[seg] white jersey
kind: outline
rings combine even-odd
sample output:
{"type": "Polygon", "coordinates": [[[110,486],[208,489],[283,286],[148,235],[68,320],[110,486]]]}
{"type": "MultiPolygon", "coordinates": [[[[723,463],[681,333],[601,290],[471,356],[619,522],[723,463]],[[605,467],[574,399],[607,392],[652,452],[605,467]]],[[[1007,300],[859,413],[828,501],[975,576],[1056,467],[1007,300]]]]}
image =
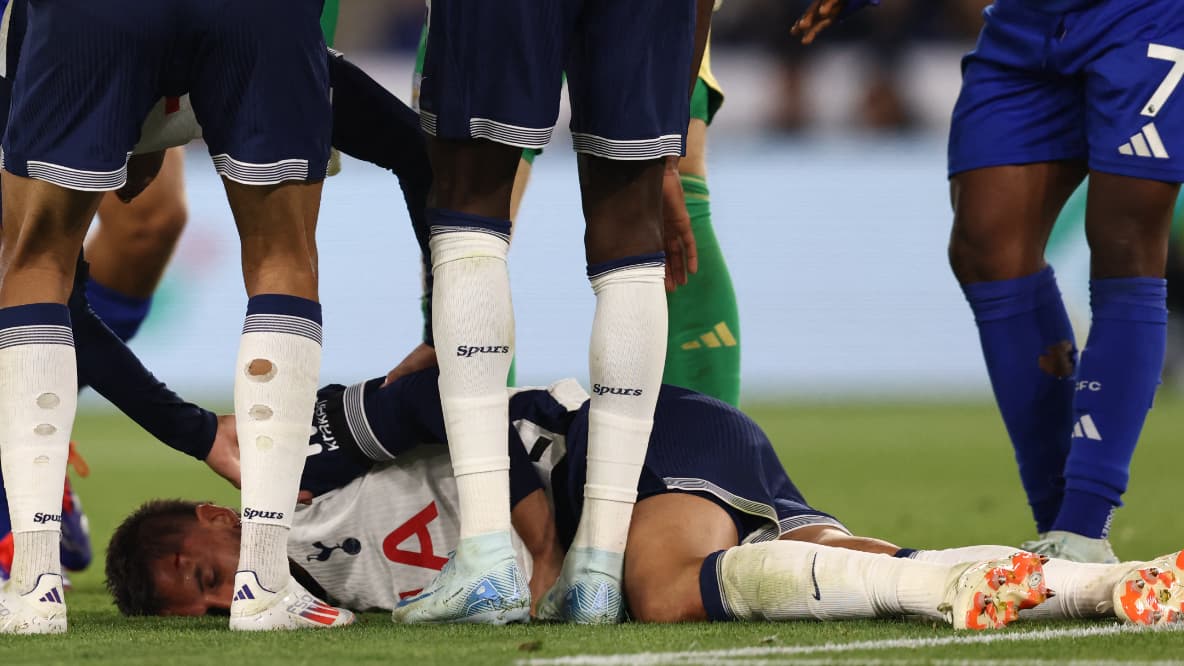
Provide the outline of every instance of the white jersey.
{"type": "MultiPolygon", "coordinates": [[[[459,506],[448,451],[443,445],[427,445],[399,456],[398,461],[380,465],[347,485],[317,497],[311,505],[297,507],[289,543],[289,556],[304,568],[339,603],[354,610],[393,609],[401,599],[416,595],[435,577],[457,545],[459,533],[459,506]]],[[[529,578],[532,563],[520,539],[514,534],[514,547],[524,574],[529,578]]]]}

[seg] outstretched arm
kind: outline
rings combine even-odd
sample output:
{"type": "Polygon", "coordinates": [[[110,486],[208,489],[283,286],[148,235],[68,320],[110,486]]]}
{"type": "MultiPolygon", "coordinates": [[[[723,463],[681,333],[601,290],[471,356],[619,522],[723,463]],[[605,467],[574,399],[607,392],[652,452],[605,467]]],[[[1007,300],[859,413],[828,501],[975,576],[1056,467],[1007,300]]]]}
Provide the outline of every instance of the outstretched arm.
{"type": "Polygon", "coordinates": [[[150,372],[127,346],[98,317],[89,306],[85,294],[87,263],[79,256],[74,288],[69,303],[74,335],[80,385],[89,385],[145,430],[170,447],[205,462],[218,473],[237,486],[239,481],[237,446],[232,420],[221,419],[215,414],[181,398],[150,372]]]}

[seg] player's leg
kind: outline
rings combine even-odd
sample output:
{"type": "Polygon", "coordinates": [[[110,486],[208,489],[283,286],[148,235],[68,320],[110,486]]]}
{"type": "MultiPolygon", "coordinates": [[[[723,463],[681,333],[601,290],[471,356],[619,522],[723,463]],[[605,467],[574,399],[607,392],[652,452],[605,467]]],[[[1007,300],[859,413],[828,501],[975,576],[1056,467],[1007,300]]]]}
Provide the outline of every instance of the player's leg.
{"type": "Polygon", "coordinates": [[[1129,478],[1129,466],[1145,418],[1159,385],[1166,345],[1166,282],[1163,278],[1172,212],[1179,185],[1092,171],[1090,178],[1086,230],[1092,253],[1091,298],[1093,321],[1078,370],[1071,449],[1065,467],[1066,491],[1052,531],[1105,540],[1113,509],[1119,506],[1129,478]]]}
{"type": "Polygon", "coordinates": [[[1039,561],[1033,556],[1016,561],[949,565],[926,563],[794,540],[783,540],[737,545],[735,522],[719,505],[702,497],[681,493],[655,495],[636,504],[626,560],[626,588],[633,617],[646,623],[709,620],[835,620],[917,615],[952,622],[959,628],[985,628],[999,626],[1014,618],[1014,614],[999,613],[997,623],[984,610],[994,606],[980,597],[997,574],[1008,580],[995,594],[997,601],[1029,604],[1043,598],[1043,588],[1033,574],[1039,571],[1039,561]]]}
{"type": "Polygon", "coordinates": [[[682,154],[689,115],[686,82],[694,44],[694,0],[667,0],[642,4],[611,2],[584,9],[574,36],[566,73],[572,100],[573,145],[578,153],[583,208],[586,224],[585,243],[588,276],[597,299],[589,355],[593,394],[589,414],[588,473],[581,519],[560,580],[539,607],[540,616],[561,618],[583,623],[620,622],[624,611],[620,589],[624,551],[640,472],[645,459],[662,372],[667,329],[661,199],[665,157],[682,154]],[[620,98],[650,99],[646,113],[621,114],[620,98]],[[637,63],[645,63],[627,79],[632,84],[622,89],[619,67],[632,67],[637,63]]]}
{"type": "Polygon", "coordinates": [[[1111,515],[1127,486],[1130,461],[1161,376],[1166,340],[1166,283],[1163,279],[1172,210],[1184,172],[1184,95],[1178,89],[1184,67],[1184,7],[1144,1],[1116,13],[1112,7],[1096,7],[1084,14],[1071,42],[1084,65],[1086,124],[1089,139],[1091,175],[1087,200],[1086,233],[1091,250],[1091,297],[1092,325],[1078,369],[1073,414],[1072,444],[1065,467],[1066,496],[1053,525],[1048,554],[1087,560],[1115,559],[1106,540],[1111,515]]]}
{"type": "Polygon", "coordinates": [[[187,210],[184,192],[184,149],[176,148],[167,151],[159,172],[151,184],[130,203],[123,203],[114,195],[107,195],[98,208],[99,226],[86,242],[86,253],[90,269],[87,292],[88,301],[102,320],[125,342],[133,337],[149,313],[152,299],[187,221],[187,210]]]}
{"type": "Polygon", "coordinates": [[[1068,451],[1076,346],[1052,268],[1044,260],[1044,247],[1060,208],[1084,176],[1086,151],[1080,89],[1076,81],[1059,82],[1037,72],[1045,36],[1057,18],[1008,6],[989,13],[977,50],[965,59],[962,90],[953,115],[949,148],[954,221],[950,242],[950,263],[973,311],[996,401],[1014,448],[1023,484],[1039,533],[1050,529],[1061,502],[1063,462],[1068,451]]]}
{"type": "Polygon", "coordinates": [[[495,5],[477,0],[438,0],[431,4],[420,97],[421,123],[428,135],[434,176],[430,247],[434,280],[432,302],[433,332],[440,371],[439,388],[459,498],[461,540],[450,563],[424,593],[402,605],[392,616],[398,622],[466,620],[493,623],[523,621],[529,617],[530,599],[525,579],[515,564],[510,539],[509,482],[505,435],[508,424],[508,399],[504,388],[514,351],[514,328],[506,257],[509,244],[511,197],[522,148],[541,148],[548,142],[556,118],[570,10],[563,2],[503,2],[495,5]],[[483,580],[494,580],[496,589],[476,598],[483,580]]]}
{"type": "Polygon", "coordinates": [[[669,326],[663,382],[686,387],[736,405],[739,400],[740,376],[739,318],[735,292],[723,253],[712,225],[707,177],[706,153],[707,131],[715,93],[701,77],[696,83],[691,103],[692,118],[688,129],[686,154],[679,163],[680,178],[698,250],[699,271],[686,277],[688,282],[667,295],[669,326]]]}
{"type": "Polygon", "coordinates": [[[235,415],[241,449],[243,518],[241,547],[230,625],[236,631],[332,627],[352,623],[352,613],[327,606],[307,593],[289,574],[286,547],[305,456],[317,387],[321,353],[321,309],[317,299],[316,249],[313,237],[320,189],[327,167],[331,129],[328,68],[319,23],[320,1],[273,0],[233,5],[233,11],[202,9],[204,30],[190,99],[225,187],[241,240],[244,280],[249,301],[235,369],[235,415]]]}
{"type": "Polygon", "coordinates": [[[997,404],[1014,447],[1021,478],[1039,533],[1048,532],[1059,509],[1063,484],[1061,472],[1068,450],[1076,350],[1073,333],[1052,268],[1044,262],[1044,248],[1061,205],[1081,180],[1082,166],[1075,162],[1053,162],[1033,165],[993,167],[955,174],[952,185],[955,220],[950,243],[950,261],[972,309],[997,404]]]}
{"type": "MultiPolygon", "coordinates": [[[[125,180],[127,154],[139,134],[139,125],[151,104],[154,55],[145,35],[134,31],[130,40],[107,21],[96,23],[94,14],[113,10],[88,3],[64,2],[42,6],[30,16],[20,64],[16,68],[10,119],[5,136],[3,185],[4,219],[0,258],[0,449],[13,533],[14,556],[11,581],[0,591],[0,633],[53,633],[67,629],[59,551],[63,484],[76,403],[77,377],[70,318],[66,306],[82,241],[103,191],[117,189],[125,180]]],[[[146,7],[140,22],[150,23],[151,9],[146,7]]]]}

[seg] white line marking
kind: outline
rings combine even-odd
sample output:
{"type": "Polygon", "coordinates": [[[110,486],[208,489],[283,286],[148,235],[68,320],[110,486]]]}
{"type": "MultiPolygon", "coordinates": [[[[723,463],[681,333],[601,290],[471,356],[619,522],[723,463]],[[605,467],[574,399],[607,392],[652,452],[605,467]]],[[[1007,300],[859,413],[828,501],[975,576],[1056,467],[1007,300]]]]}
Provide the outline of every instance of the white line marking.
{"type": "MultiPolygon", "coordinates": [[[[679,662],[680,666],[685,665],[702,666],[913,666],[918,663],[918,659],[879,659],[845,658],[799,659],[790,657],[785,659],[757,659],[753,660],[740,658],[695,660],[679,662]]],[[[1090,660],[1018,659],[936,659],[923,662],[931,666],[1139,666],[1180,666],[1181,661],[1134,661],[1090,660]]]]}
{"type": "MultiPolygon", "coordinates": [[[[1113,624],[1094,627],[1029,631],[1012,631],[954,635],[930,638],[893,639],[776,647],[753,647],[716,650],[599,655],[579,655],[551,658],[522,659],[515,662],[519,666],[655,666],[663,664],[696,665],[740,663],[728,660],[748,658],[899,649],[917,649],[956,645],[978,645],[1005,642],[1023,642],[1095,637],[1149,631],[1175,631],[1175,628],[1155,629],[1131,625],[1113,624]]],[[[759,662],[744,661],[745,666],[759,662]]]]}

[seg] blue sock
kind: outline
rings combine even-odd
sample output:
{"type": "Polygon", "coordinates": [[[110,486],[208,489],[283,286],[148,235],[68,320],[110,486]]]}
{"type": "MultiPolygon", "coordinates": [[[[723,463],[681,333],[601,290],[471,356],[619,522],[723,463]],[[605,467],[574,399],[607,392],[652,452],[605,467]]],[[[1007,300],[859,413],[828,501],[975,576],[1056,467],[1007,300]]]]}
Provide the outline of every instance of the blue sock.
{"type": "Polygon", "coordinates": [[[126,342],[133,338],[148,315],[152,301],[151,297],[144,299],[127,296],[100,284],[91,277],[86,281],[86,296],[92,308],[102,321],[122,340],[126,342]]]}
{"type": "Polygon", "coordinates": [[[700,590],[703,604],[709,621],[729,621],[735,619],[727,609],[727,605],[719,578],[719,560],[726,551],[720,550],[707,556],[701,566],[700,573],[700,590]]]}
{"type": "Polygon", "coordinates": [[[0,473],[0,538],[2,538],[11,531],[11,526],[9,514],[9,507],[7,502],[2,473],[0,473]]]}
{"type": "Polygon", "coordinates": [[[1158,278],[1116,278],[1091,280],[1092,326],[1079,368],[1074,410],[1072,445],[1065,468],[1066,494],[1053,529],[1072,532],[1091,538],[1107,537],[1111,513],[1119,506],[1129,478],[1129,466],[1146,416],[1161,378],[1166,346],[1166,281],[1158,278]]]}
{"type": "Polygon", "coordinates": [[[1076,354],[1074,335],[1051,266],[1037,273],[1017,279],[964,285],[963,289],[975,315],[988,372],[999,409],[1013,445],[1022,483],[1037,525],[1037,531],[1043,533],[1050,529],[1059,511],[1063,490],[1063,468],[1069,449],[1069,434],[1072,428],[1073,376],[1076,354]]]}

